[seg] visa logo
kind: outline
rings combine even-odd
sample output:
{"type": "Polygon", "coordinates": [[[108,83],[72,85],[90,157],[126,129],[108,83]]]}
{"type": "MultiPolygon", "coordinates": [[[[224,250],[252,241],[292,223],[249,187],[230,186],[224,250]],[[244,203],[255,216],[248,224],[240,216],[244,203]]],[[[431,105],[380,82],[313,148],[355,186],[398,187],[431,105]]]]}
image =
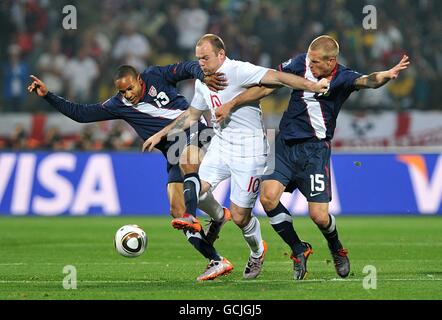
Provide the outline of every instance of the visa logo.
{"type": "Polygon", "coordinates": [[[439,156],[431,176],[430,176],[424,156],[420,155],[399,155],[397,160],[407,165],[415,195],[417,207],[420,212],[424,214],[434,214],[438,211],[441,204],[442,196],[442,156],[439,156]]]}
{"type": "Polygon", "coordinates": [[[115,180],[111,157],[105,154],[95,154],[88,157],[83,169],[79,170],[76,155],[69,153],[50,153],[42,157],[32,153],[0,153],[0,211],[11,213],[15,215],[25,215],[31,212],[41,215],[56,215],[67,212],[76,215],[82,215],[87,213],[91,207],[100,207],[105,214],[114,215],[121,212],[117,187],[115,180]]]}

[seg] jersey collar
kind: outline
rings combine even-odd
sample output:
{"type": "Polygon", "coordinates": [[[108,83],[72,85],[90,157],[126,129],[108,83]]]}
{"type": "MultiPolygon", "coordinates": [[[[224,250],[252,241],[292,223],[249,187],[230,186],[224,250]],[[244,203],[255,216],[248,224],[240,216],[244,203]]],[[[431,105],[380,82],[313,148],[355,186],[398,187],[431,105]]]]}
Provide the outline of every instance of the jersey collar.
{"type": "Polygon", "coordinates": [[[332,72],[330,81],[332,81],[335,77],[337,73],[339,65],[338,62],[332,72]]]}

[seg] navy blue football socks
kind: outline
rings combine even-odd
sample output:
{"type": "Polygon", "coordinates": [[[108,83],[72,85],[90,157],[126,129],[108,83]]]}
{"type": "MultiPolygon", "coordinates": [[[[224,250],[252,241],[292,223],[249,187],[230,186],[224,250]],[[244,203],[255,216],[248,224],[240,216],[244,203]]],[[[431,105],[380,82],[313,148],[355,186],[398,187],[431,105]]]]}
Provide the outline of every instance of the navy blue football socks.
{"type": "Polygon", "coordinates": [[[191,173],[185,175],[183,185],[184,193],[184,197],[186,209],[186,213],[196,216],[196,212],[198,204],[201,185],[198,173],[191,173]]]}
{"type": "Polygon", "coordinates": [[[294,229],[291,215],[280,201],[277,206],[271,211],[265,211],[268,217],[273,228],[279,235],[290,247],[295,255],[299,254],[305,251],[305,247],[302,243],[294,229]]]}
{"type": "Polygon", "coordinates": [[[195,234],[188,231],[184,231],[184,234],[187,236],[188,240],[195,248],[197,250],[206,258],[209,260],[221,261],[222,260],[213,245],[209,244],[209,243],[206,239],[205,241],[205,236],[203,231],[198,232],[200,233],[195,233],[195,234]]]}
{"type": "Polygon", "coordinates": [[[324,228],[319,227],[321,231],[328,242],[329,249],[335,252],[342,248],[342,245],[339,240],[334,216],[329,214],[329,224],[324,228]]]}

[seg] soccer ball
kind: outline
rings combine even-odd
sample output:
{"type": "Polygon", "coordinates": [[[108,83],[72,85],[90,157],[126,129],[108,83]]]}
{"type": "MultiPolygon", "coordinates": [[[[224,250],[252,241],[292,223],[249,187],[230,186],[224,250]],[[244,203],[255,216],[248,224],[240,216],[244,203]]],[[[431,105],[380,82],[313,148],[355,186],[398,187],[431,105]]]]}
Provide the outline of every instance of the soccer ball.
{"type": "Polygon", "coordinates": [[[142,228],[137,225],[125,225],[118,229],[115,235],[114,244],[117,252],[125,257],[136,257],[142,254],[145,250],[147,246],[147,237],[145,232],[142,228]]]}

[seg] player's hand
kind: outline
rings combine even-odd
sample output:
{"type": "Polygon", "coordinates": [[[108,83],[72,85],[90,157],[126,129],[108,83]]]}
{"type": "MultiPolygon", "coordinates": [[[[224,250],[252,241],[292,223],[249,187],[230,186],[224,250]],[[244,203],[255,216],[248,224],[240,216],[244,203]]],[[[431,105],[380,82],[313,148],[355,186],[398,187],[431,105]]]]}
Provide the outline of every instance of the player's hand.
{"type": "Polygon", "coordinates": [[[43,97],[48,93],[48,90],[46,86],[43,81],[33,75],[30,75],[30,76],[33,80],[33,82],[27,88],[30,93],[35,92],[38,96],[43,97]]]}
{"type": "Polygon", "coordinates": [[[222,73],[216,73],[209,75],[205,75],[204,80],[204,82],[208,87],[211,91],[215,91],[216,92],[220,90],[224,90],[227,86],[227,81],[224,74],[222,73]]]}
{"type": "Polygon", "coordinates": [[[215,112],[216,120],[217,123],[220,123],[228,119],[230,115],[230,113],[231,109],[235,106],[230,102],[226,102],[228,103],[224,104],[217,108],[215,112]]]}
{"type": "Polygon", "coordinates": [[[161,141],[161,136],[157,133],[146,140],[143,144],[142,148],[142,152],[148,151],[149,152],[153,151],[153,150],[157,144],[161,141]]]}
{"type": "Polygon", "coordinates": [[[314,92],[325,95],[328,91],[330,86],[330,82],[328,79],[324,78],[319,81],[313,86],[313,92],[314,92]]]}
{"type": "Polygon", "coordinates": [[[410,63],[409,58],[407,55],[404,55],[399,63],[388,71],[391,80],[392,79],[396,79],[401,71],[407,69],[410,63]]]}

